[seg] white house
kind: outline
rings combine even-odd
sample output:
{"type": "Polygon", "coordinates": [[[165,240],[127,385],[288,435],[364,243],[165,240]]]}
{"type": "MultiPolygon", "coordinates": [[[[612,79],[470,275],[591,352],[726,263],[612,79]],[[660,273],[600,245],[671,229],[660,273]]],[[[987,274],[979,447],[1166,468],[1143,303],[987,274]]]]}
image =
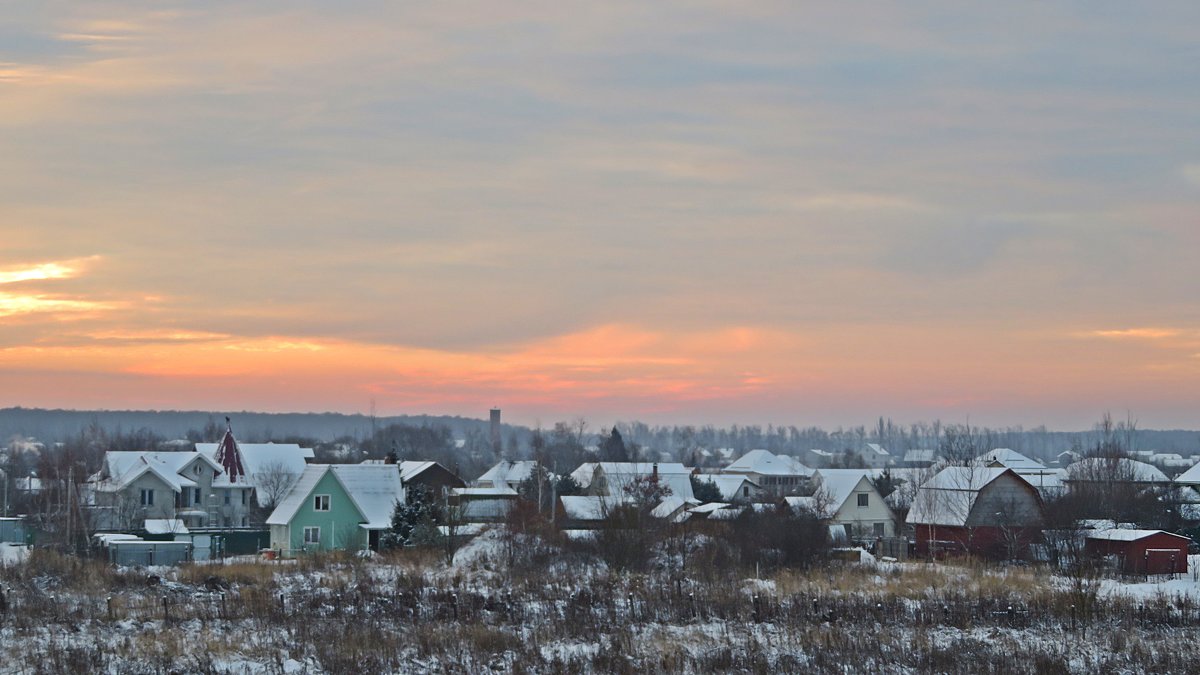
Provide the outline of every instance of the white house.
{"type": "Polygon", "coordinates": [[[535,469],[537,462],[531,460],[513,461],[505,460],[498,463],[489,469],[475,481],[476,487],[491,488],[507,487],[516,490],[522,482],[528,479],[535,469]]]}
{"type": "Polygon", "coordinates": [[[870,471],[861,469],[818,469],[815,473],[813,480],[817,487],[813,496],[803,497],[787,497],[786,501],[793,509],[804,508],[833,525],[842,527],[849,537],[891,537],[896,535],[895,516],[870,479],[870,471]]]}

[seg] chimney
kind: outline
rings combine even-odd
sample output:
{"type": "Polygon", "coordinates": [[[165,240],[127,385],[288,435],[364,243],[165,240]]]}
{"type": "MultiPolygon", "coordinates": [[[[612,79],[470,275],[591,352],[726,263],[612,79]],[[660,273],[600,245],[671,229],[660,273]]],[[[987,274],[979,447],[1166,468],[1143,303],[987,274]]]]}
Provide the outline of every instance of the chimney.
{"type": "Polygon", "coordinates": [[[658,464],[656,461],[652,466],[652,480],[656,482],[659,480],[658,464]]]}

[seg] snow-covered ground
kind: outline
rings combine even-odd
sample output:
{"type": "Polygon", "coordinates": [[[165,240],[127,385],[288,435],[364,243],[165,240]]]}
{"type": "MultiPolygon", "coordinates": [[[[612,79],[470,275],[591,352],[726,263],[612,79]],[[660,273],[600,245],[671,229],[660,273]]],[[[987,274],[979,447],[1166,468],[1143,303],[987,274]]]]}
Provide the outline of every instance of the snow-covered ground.
{"type": "Polygon", "coordinates": [[[23,545],[8,543],[0,543],[0,566],[17,564],[23,561],[27,558],[29,552],[29,548],[23,545]]]}
{"type": "Polygon", "coordinates": [[[1189,555],[1188,572],[1175,578],[1167,575],[1152,577],[1145,581],[1125,581],[1117,579],[1102,579],[1101,584],[1101,593],[1106,596],[1122,595],[1137,599],[1162,597],[1169,599],[1185,597],[1200,603],[1200,555],[1189,555]]]}

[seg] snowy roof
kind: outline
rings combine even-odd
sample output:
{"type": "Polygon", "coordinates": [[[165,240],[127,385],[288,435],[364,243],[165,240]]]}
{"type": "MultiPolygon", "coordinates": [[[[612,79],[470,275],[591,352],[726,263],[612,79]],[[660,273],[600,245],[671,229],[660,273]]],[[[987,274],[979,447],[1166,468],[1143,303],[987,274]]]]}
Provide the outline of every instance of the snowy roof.
{"type": "Polygon", "coordinates": [[[1175,478],[1176,483],[1187,485],[1200,485],[1200,464],[1197,464],[1182,473],[1182,474],[1175,478]]]}
{"type": "Polygon", "coordinates": [[[731,505],[725,503],[715,502],[705,503],[688,509],[689,513],[704,514],[708,514],[721,509],[731,508],[731,505]]]}
{"type": "Polygon", "coordinates": [[[208,457],[195,452],[168,452],[112,451],[105,453],[105,470],[91,477],[96,489],[102,492],[112,492],[121,490],[148,472],[155,475],[174,491],[179,493],[183,487],[193,487],[197,484],[190,478],[183,474],[192,463],[198,460],[208,465],[215,473],[220,471],[220,467],[208,457]],[[105,473],[109,474],[106,480],[99,479],[105,473]]]}
{"type": "Polygon", "coordinates": [[[489,469],[477,479],[477,483],[490,483],[494,485],[501,483],[521,482],[528,478],[536,466],[536,462],[531,460],[511,461],[506,460],[498,463],[489,469]]]}
{"type": "Polygon", "coordinates": [[[144,528],[147,533],[156,535],[167,534],[188,534],[189,532],[182,520],[176,519],[145,519],[144,528]]]}
{"type": "Polygon", "coordinates": [[[910,524],[953,526],[965,526],[979,491],[998,478],[1006,473],[1015,474],[1012,470],[1004,467],[955,466],[945,468],[918,489],[906,521],[910,524]]]}
{"type": "Polygon", "coordinates": [[[1142,483],[1170,483],[1170,479],[1159,469],[1149,464],[1125,458],[1090,457],[1071,464],[1066,470],[1068,474],[1067,481],[1094,481],[1123,480],[1142,483]]]}
{"type": "Polygon", "coordinates": [[[451,488],[450,493],[453,496],[478,497],[517,497],[519,492],[505,484],[495,487],[479,487],[451,488]]]}
{"type": "Polygon", "coordinates": [[[873,443],[866,443],[866,449],[871,452],[877,455],[882,456],[890,456],[889,452],[879,444],[873,443]]]}
{"type": "Polygon", "coordinates": [[[368,529],[380,529],[390,527],[391,519],[397,503],[404,500],[404,492],[399,473],[394,465],[341,465],[329,466],[367,522],[364,526],[368,529]]]}
{"type": "Polygon", "coordinates": [[[688,504],[683,498],[673,495],[663,498],[663,501],[651,511],[651,515],[657,518],[670,518],[674,516],[673,520],[679,521],[678,517],[688,504]]]}
{"type": "Polygon", "coordinates": [[[811,496],[788,496],[784,498],[785,503],[792,509],[793,513],[798,513],[801,511],[807,511],[822,517],[826,514],[816,514],[818,504],[816,499],[811,496]]]}
{"type": "Polygon", "coordinates": [[[1086,533],[1086,538],[1091,539],[1114,541],[1134,541],[1158,534],[1163,534],[1185,540],[1190,541],[1189,537],[1158,530],[1132,529],[1108,529],[1096,531],[1086,533]]]}
{"type": "Polygon", "coordinates": [[[869,479],[869,471],[861,469],[818,469],[813,476],[820,481],[820,489],[824,490],[830,498],[832,510],[837,511],[855,491],[861,482],[866,478],[868,486],[871,490],[875,490],[869,479]]]}
{"type": "MultiPolygon", "coordinates": [[[[237,442],[237,447],[245,474],[244,479],[247,485],[253,486],[264,476],[278,472],[288,473],[297,476],[304,472],[308,461],[315,457],[312,449],[289,443],[245,443],[237,442]]],[[[216,461],[220,446],[218,443],[196,443],[196,450],[216,461]]],[[[212,482],[214,487],[227,487],[238,485],[230,482],[227,474],[223,474],[212,482]]],[[[259,492],[258,497],[261,507],[263,499],[270,497],[259,492]]]]}
{"type": "Polygon", "coordinates": [[[307,501],[315,487],[326,474],[332,472],[364,519],[364,526],[368,529],[380,529],[389,527],[396,503],[404,499],[404,492],[397,469],[394,465],[381,464],[359,465],[307,465],[300,477],[267,520],[267,525],[287,525],[307,501]]]}
{"type": "Polygon", "coordinates": [[[566,517],[572,520],[585,521],[597,521],[604,520],[607,516],[609,509],[620,502],[610,497],[594,496],[561,496],[560,500],[566,517]]]}
{"type": "Polygon", "coordinates": [[[762,449],[756,449],[748,452],[725,468],[725,472],[738,473],[755,473],[764,475],[810,476],[814,471],[793,458],[785,455],[778,455],[762,449]]]}
{"type": "Polygon", "coordinates": [[[403,481],[408,482],[433,467],[437,466],[437,462],[431,461],[399,461],[400,474],[403,481]]]}
{"type": "Polygon", "coordinates": [[[716,486],[723,499],[728,500],[733,500],[739,498],[743,484],[748,484],[755,487],[759,486],[744,475],[704,474],[696,474],[697,480],[710,483],[716,486]]]}
{"type": "Polygon", "coordinates": [[[911,449],[906,451],[903,461],[908,462],[932,462],[936,460],[936,450],[932,449],[911,449]]]}
{"type": "Polygon", "coordinates": [[[982,464],[998,464],[1018,471],[1027,470],[1046,470],[1045,465],[1009,448],[997,448],[977,458],[982,464]]]}
{"type": "Polygon", "coordinates": [[[708,514],[708,520],[735,520],[745,512],[745,507],[735,506],[730,506],[730,507],[713,511],[708,514]]]}
{"type": "Polygon", "coordinates": [[[595,474],[598,468],[608,480],[610,494],[617,496],[624,486],[634,480],[651,476],[657,470],[660,483],[671,489],[672,494],[687,500],[694,498],[691,482],[692,469],[680,463],[661,463],[602,462],[598,463],[585,463],[570,474],[582,488],[590,487],[595,474]]]}

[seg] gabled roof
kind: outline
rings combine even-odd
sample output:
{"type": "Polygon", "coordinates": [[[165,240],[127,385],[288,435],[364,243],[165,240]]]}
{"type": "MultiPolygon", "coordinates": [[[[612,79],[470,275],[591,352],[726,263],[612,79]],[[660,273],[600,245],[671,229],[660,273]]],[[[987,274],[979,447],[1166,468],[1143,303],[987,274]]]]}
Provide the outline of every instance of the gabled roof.
{"type": "Polygon", "coordinates": [[[489,482],[493,485],[501,483],[521,482],[527,479],[533,471],[537,463],[532,460],[510,461],[505,460],[494,465],[478,478],[477,483],[489,482]]]}
{"type": "Polygon", "coordinates": [[[866,449],[876,455],[881,456],[890,456],[890,454],[884,447],[879,444],[873,443],[866,443],[866,449]]]}
{"type": "Polygon", "coordinates": [[[1200,485],[1200,464],[1196,464],[1175,478],[1175,483],[1186,485],[1200,485]]]}
{"type": "Polygon", "coordinates": [[[1066,480],[1083,482],[1098,481],[1105,481],[1110,478],[1123,480],[1127,479],[1139,483],[1171,483],[1170,479],[1159,469],[1149,464],[1125,458],[1088,457],[1069,465],[1066,470],[1068,474],[1066,480]]]}
{"type": "Polygon", "coordinates": [[[395,465],[331,465],[331,470],[367,522],[362,526],[368,529],[383,529],[389,527],[397,502],[403,501],[405,496],[399,473],[395,465]]]}
{"type": "Polygon", "coordinates": [[[824,491],[829,499],[831,512],[836,513],[855,492],[856,489],[865,479],[870,490],[875,491],[874,487],[869,478],[870,472],[863,469],[818,469],[814,474],[814,478],[819,481],[820,485],[818,489],[824,491]]]}
{"type": "MultiPolygon", "coordinates": [[[[1005,474],[1020,478],[1016,472],[1004,467],[954,466],[945,468],[917,489],[906,523],[918,525],[965,526],[980,492],[988,485],[1005,474]]],[[[1023,479],[1022,484],[1028,485],[1023,479]]]]}
{"type": "Polygon", "coordinates": [[[404,492],[396,465],[376,464],[360,465],[307,465],[303,473],[265,522],[269,525],[287,525],[307,502],[317,485],[327,474],[332,473],[354,505],[362,519],[362,527],[369,529],[383,529],[389,527],[396,503],[404,499],[404,492]]]}
{"type": "Polygon", "coordinates": [[[1178,538],[1185,541],[1192,541],[1189,537],[1160,530],[1128,529],[1108,529],[1089,532],[1085,533],[1086,538],[1091,539],[1114,541],[1134,541],[1160,534],[1178,538]]]}
{"type": "Polygon", "coordinates": [[[652,476],[657,469],[660,483],[671,489],[672,494],[687,500],[693,499],[694,495],[691,484],[691,477],[693,469],[680,463],[665,463],[602,462],[583,464],[570,475],[581,487],[590,488],[595,472],[599,469],[607,479],[612,496],[617,496],[624,485],[636,479],[652,476]]]}
{"type": "Polygon", "coordinates": [[[729,473],[753,473],[765,475],[810,476],[814,471],[793,458],[785,455],[777,455],[761,448],[747,452],[723,470],[729,473]]]}
{"type": "Polygon", "coordinates": [[[606,518],[610,509],[619,504],[622,500],[610,497],[596,496],[574,496],[563,496],[559,498],[563,508],[564,515],[569,519],[579,521],[600,521],[606,518]]]}
{"type": "Polygon", "coordinates": [[[718,474],[696,474],[697,480],[710,483],[716,486],[722,497],[722,499],[731,501],[740,497],[743,484],[748,484],[757,488],[759,486],[747,476],[739,474],[730,475],[718,474]]]}
{"type": "Polygon", "coordinates": [[[1019,473],[1024,470],[1035,471],[1047,470],[1045,465],[1009,448],[997,448],[984,454],[976,459],[986,465],[998,464],[1005,467],[1014,469],[1019,473]]]}
{"type": "Polygon", "coordinates": [[[195,452],[152,452],[130,451],[111,451],[105,453],[105,470],[93,478],[97,489],[103,492],[120,491],[145,474],[152,473],[169,486],[173,491],[178,492],[185,487],[193,487],[198,484],[184,473],[194,461],[201,461],[216,473],[220,473],[220,467],[208,457],[195,452]],[[108,473],[107,480],[99,480],[99,476],[108,473]]]}
{"type": "Polygon", "coordinates": [[[933,463],[937,458],[937,451],[934,449],[909,449],[904,453],[903,461],[912,463],[925,462],[933,463]]]}
{"type": "MultiPolygon", "coordinates": [[[[314,458],[314,450],[290,443],[245,443],[237,442],[237,447],[245,474],[244,482],[250,486],[254,486],[258,477],[272,473],[278,470],[298,476],[303,473],[308,461],[314,458]]],[[[215,461],[220,448],[218,443],[196,443],[196,451],[206,455],[215,461]]],[[[228,476],[223,474],[219,480],[214,480],[214,487],[225,487],[236,486],[242,483],[243,479],[239,477],[236,483],[230,483],[228,476]]]]}

